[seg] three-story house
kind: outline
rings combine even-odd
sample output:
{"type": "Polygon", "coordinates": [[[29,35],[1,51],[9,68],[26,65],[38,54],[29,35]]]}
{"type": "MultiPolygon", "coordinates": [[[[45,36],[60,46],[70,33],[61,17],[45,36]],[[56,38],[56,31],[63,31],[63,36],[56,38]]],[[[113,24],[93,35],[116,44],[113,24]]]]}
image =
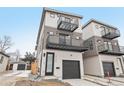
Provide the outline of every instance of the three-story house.
{"type": "Polygon", "coordinates": [[[82,36],[82,29],[81,22],[82,16],[75,14],[59,11],[53,9],[45,8],[43,10],[40,26],[37,40],[37,44],[36,48],[37,52],[37,58],[39,66],[39,72],[42,77],[50,76],[54,77],[58,79],[74,79],[83,78],[84,72],[83,60],[82,53],[88,49],[84,48],[82,36]]]}
{"type": "Polygon", "coordinates": [[[120,37],[120,33],[118,29],[118,28],[115,27],[111,25],[104,23],[93,19],[91,20],[83,26],[82,31],[83,29],[83,37],[81,37],[85,40],[84,44],[88,49],[89,50],[85,52],[83,58],[84,56],[84,73],[88,75],[101,76],[99,77],[110,76],[119,76],[123,74],[124,74],[124,64],[123,60],[122,55],[124,55],[124,47],[120,46],[119,45],[117,38],[120,37]]]}

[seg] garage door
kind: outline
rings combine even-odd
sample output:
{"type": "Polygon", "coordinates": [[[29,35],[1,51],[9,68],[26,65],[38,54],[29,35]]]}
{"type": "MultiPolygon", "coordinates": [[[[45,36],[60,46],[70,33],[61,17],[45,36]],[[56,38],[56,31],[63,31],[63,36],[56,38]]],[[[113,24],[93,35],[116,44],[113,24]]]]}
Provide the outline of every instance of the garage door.
{"type": "Polygon", "coordinates": [[[63,60],[63,79],[76,79],[80,78],[80,65],[79,61],[65,60],[63,60]]]}
{"type": "Polygon", "coordinates": [[[103,62],[104,75],[105,77],[108,76],[107,72],[111,73],[110,74],[110,76],[115,76],[114,65],[112,62],[103,62]]]}
{"type": "Polygon", "coordinates": [[[17,70],[25,70],[25,64],[18,64],[18,66],[17,70]]]}

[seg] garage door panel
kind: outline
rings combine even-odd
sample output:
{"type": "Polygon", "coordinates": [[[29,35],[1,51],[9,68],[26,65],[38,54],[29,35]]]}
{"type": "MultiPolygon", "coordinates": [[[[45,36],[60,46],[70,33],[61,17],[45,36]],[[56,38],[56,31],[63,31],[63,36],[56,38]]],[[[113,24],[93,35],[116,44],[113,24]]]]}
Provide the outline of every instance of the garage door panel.
{"type": "Polygon", "coordinates": [[[103,62],[103,64],[104,76],[108,76],[108,71],[110,75],[111,76],[115,76],[114,65],[112,62],[103,62]]]}
{"type": "Polygon", "coordinates": [[[73,61],[67,60],[63,60],[63,79],[75,79],[80,78],[80,66],[79,61],[73,61]]]}
{"type": "Polygon", "coordinates": [[[25,64],[18,64],[18,66],[17,70],[25,70],[25,64]]]}

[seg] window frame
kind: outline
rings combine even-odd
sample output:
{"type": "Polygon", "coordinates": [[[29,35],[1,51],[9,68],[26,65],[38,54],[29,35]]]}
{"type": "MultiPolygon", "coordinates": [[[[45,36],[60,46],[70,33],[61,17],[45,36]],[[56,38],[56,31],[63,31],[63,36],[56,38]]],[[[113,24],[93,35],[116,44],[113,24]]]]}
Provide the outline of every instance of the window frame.
{"type": "Polygon", "coordinates": [[[50,17],[53,18],[55,18],[55,14],[54,13],[50,13],[50,17]]]}

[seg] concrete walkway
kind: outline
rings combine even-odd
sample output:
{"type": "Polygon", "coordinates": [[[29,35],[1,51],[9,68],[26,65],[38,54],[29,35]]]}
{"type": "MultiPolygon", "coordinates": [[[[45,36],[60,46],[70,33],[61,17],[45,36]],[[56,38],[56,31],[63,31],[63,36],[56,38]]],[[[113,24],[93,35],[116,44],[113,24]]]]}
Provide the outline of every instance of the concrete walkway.
{"type": "Polygon", "coordinates": [[[94,83],[81,79],[66,79],[68,80],[63,80],[63,82],[66,82],[72,85],[73,86],[101,86],[98,84],[94,83]]]}
{"type": "Polygon", "coordinates": [[[124,79],[120,77],[121,78],[115,77],[111,77],[110,80],[110,82],[108,78],[103,78],[92,76],[86,75],[84,76],[85,80],[86,80],[94,82],[98,84],[100,84],[104,86],[124,86],[124,82],[123,79],[124,81],[124,79]],[[122,81],[123,81],[123,82],[122,82],[122,81]]]}

